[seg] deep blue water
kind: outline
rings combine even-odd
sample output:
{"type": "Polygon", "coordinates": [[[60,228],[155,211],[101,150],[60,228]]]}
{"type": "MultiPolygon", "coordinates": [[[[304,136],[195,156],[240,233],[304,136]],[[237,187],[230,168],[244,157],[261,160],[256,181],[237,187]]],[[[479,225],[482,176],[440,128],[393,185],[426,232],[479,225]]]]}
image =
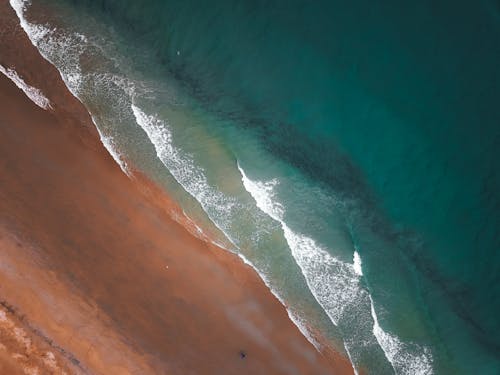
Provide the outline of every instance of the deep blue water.
{"type": "MultiPolygon", "coordinates": [[[[337,1],[218,1],[214,3],[190,1],[71,0],[46,2],[46,7],[56,7],[73,32],[80,32],[102,49],[89,49],[89,53],[106,55],[105,65],[85,66],[81,54],[77,62],[46,52],[67,79],[75,66],[89,77],[83,88],[73,88],[96,117],[97,125],[123,145],[121,151],[160,179],[173,176],[169,188],[188,192],[189,199],[178,198],[195,217],[198,210],[268,277],[284,299],[295,300],[298,312],[313,304],[320,312],[308,318],[343,344],[357,366],[367,368],[370,373],[426,373],[449,374],[500,374],[500,117],[500,6],[494,1],[461,2],[337,1]],[[151,119],[153,115],[169,126],[179,151],[157,151],[169,141],[145,130],[153,147],[137,124],[151,119]],[[95,71],[120,74],[135,85],[131,94],[119,84],[97,86],[95,71]],[[355,249],[361,258],[363,275],[356,278],[350,266],[355,249]],[[372,334],[374,323],[373,307],[384,334],[372,334]],[[334,304],[336,299],[346,298],[349,315],[334,304]],[[118,91],[125,99],[113,104],[118,91]],[[432,365],[418,367],[413,364],[427,361],[432,365]],[[375,336],[356,342],[356,336],[375,336]],[[110,96],[108,108],[101,97],[110,96]],[[178,166],[189,164],[189,172],[178,166]]],[[[73,46],[67,54],[82,53],[73,46]]]]}

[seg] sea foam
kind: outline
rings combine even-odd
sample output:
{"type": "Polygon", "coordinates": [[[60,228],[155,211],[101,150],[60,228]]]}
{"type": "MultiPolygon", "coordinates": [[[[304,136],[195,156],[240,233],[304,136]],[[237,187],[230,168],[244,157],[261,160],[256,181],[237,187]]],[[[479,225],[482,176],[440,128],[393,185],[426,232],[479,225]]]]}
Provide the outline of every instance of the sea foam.
{"type": "Polygon", "coordinates": [[[362,264],[361,259],[357,250],[355,250],[353,256],[353,267],[356,274],[360,276],[363,276],[362,269],[362,264]]]}
{"type": "Polygon", "coordinates": [[[28,36],[31,42],[35,45],[38,40],[42,39],[49,30],[45,27],[31,24],[26,19],[24,14],[27,8],[32,2],[28,0],[10,0],[10,4],[16,13],[20,21],[21,26],[28,36]]]}
{"type": "Polygon", "coordinates": [[[134,104],[131,107],[137,123],[144,130],[155,149],[157,156],[177,182],[200,204],[211,220],[226,236],[231,242],[232,240],[228,228],[224,224],[230,223],[233,209],[239,206],[239,202],[234,198],[227,196],[210,185],[206,177],[202,168],[196,166],[190,155],[185,154],[173,144],[172,134],[170,131],[166,122],[155,115],[146,114],[144,111],[134,104]]]}
{"type": "Polygon", "coordinates": [[[121,169],[128,177],[132,177],[132,173],[125,159],[122,155],[118,150],[115,142],[112,136],[108,136],[104,135],[97,125],[96,126],[95,121],[92,116],[93,122],[97,130],[100,137],[101,142],[117,164],[119,165],[121,169]]]}
{"type": "Polygon", "coordinates": [[[14,69],[6,68],[0,64],[0,72],[7,76],[10,80],[14,82],[17,87],[20,88],[31,101],[41,108],[46,110],[53,108],[48,98],[43,94],[41,90],[27,84],[18,74],[14,69]]]}
{"type": "Polygon", "coordinates": [[[397,374],[404,374],[427,375],[433,374],[432,363],[432,357],[428,348],[413,344],[407,344],[402,342],[398,337],[387,332],[382,329],[379,323],[372,298],[370,295],[370,304],[371,314],[374,322],[373,327],[373,333],[377,339],[385,354],[397,374]],[[413,351],[408,347],[413,346],[413,351]]]}

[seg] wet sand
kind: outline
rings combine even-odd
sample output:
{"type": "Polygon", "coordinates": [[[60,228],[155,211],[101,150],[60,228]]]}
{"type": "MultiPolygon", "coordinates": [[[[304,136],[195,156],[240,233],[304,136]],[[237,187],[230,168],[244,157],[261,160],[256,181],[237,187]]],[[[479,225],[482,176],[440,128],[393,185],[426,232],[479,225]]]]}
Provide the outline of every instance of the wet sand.
{"type": "Polygon", "coordinates": [[[328,348],[319,353],[306,339],[289,319],[286,310],[265,286],[256,273],[236,256],[197,238],[171,217],[180,210],[165,194],[138,174],[136,179],[128,178],[100,143],[97,133],[84,107],[69,93],[55,68],[42,58],[26,37],[7,1],[0,0],[0,64],[7,68],[14,68],[27,83],[42,90],[51,102],[53,109],[43,110],[30,101],[9,79],[0,73],[0,373],[28,373],[38,368],[39,373],[154,374],[352,374],[352,367],[345,357],[328,348]]]}

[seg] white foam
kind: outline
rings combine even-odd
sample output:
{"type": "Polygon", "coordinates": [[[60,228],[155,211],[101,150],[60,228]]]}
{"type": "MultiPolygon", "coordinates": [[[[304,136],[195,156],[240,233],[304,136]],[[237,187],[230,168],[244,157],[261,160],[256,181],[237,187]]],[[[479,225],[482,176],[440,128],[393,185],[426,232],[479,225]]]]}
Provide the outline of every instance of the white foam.
{"type": "Polygon", "coordinates": [[[117,151],[117,147],[114,140],[112,136],[105,136],[97,126],[95,126],[97,130],[100,137],[101,142],[104,146],[108,152],[119,166],[124,173],[129,177],[133,176],[130,170],[124,157],[117,151]]]}
{"type": "Polygon", "coordinates": [[[300,316],[294,313],[288,308],[286,309],[290,320],[292,321],[302,334],[314,347],[318,352],[321,352],[321,346],[319,342],[315,339],[309,331],[307,327],[307,322],[303,320],[300,316]]]}
{"type": "Polygon", "coordinates": [[[27,35],[32,44],[37,48],[41,55],[55,67],[69,90],[77,99],[83,79],[80,67],[80,56],[83,51],[84,45],[88,44],[88,39],[83,35],[79,33],[67,33],[52,27],[48,25],[32,23],[28,21],[25,14],[28,8],[31,4],[31,0],[10,0],[10,5],[14,10],[20,22],[21,26],[27,35]]]}
{"type": "Polygon", "coordinates": [[[14,69],[6,68],[0,64],[0,72],[1,72],[12,81],[13,81],[18,88],[20,88],[31,101],[41,108],[46,110],[52,108],[51,104],[48,98],[43,94],[41,90],[27,84],[18,74],[14,69]]]}
{"type": "Polygon", "coordinates": [[[257,207],[267,214],[273,219],[282,223],[282,219],[284,212],[283,206],[279,203],[273,200],[273,188],[277,185],[278,181],[274,179],[268,182],[252,181],[247,177],[238,163],[238,168],[243,177],[242,178],[243,183],[246,190],[249,191],[256,202],[257,207]]]}
{"type": "Polygon", "coordinates": [[[362,270],[362,264],[361,259],[357,250],[355,250],[353,256],[353,268],[357,275],[361,276],[363,275],[362,270]]]}
{"type": "Polygon", "coordinates": [[[428,349],[415,344],[407,344],[402,342],[398,337],[387,332],[382,329],[379,323],[372,298],[370,295],[370,304],[371,314],[374,322],[373,327],[373,333],[391,364],[396,374],[415,375],[429,375],[433,374],[432,361],[432,357],[428,349]]]}
{"type": "Polygon", "coordinates": [[[24,14],[27,8],[31,4],[31,0],[10,0],[10,4],[16,13],[20,21],[21,26],[28,36],[31,42],[36,46],[38,41],[42,39],[50,29],[42,26],[32,24],[27,21],[24,14]]]}
{"type": "Polygon", "coordinates": [[[133,103],[131,107],[138,125],[144,130],[155,149],[158,157],[178,183],[192,196],[199,202],[212,221],[227,237],[234,244],[227,227],[231,222],[234,210],[238,209],[240,205],[236,198],[227,196],[209,184],[202,168],[196,166],[190,155],[186,155],[174,146],[171,133],[166,122],[154,115],[148,115],[133,103]]]}

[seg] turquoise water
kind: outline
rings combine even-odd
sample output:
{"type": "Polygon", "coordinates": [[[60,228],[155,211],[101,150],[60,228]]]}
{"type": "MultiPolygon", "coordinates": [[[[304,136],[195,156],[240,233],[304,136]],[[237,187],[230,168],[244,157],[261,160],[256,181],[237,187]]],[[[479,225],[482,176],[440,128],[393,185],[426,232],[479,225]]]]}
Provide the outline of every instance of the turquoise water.
{"type": "Polygon", "coordinates": [[[41,51],[60,70],[69,87],[87,105],[107,145],[159,182],[179,201],[187,214],[229,250],[239,253],[252,263],[301,326],[307,325],[320,331],[351,359],[355,368],[364,368],[374,374],[500,374],[500,258],[500,172],[497,164],[500,142],[499,76],[500,50],[500,10],[494,1],[470,4],[423,2],[417,4],[354,2],[219,2],[211,5],[188,1],[42,1],[31,6],[26,13],[28,33],[41,51]]]}

